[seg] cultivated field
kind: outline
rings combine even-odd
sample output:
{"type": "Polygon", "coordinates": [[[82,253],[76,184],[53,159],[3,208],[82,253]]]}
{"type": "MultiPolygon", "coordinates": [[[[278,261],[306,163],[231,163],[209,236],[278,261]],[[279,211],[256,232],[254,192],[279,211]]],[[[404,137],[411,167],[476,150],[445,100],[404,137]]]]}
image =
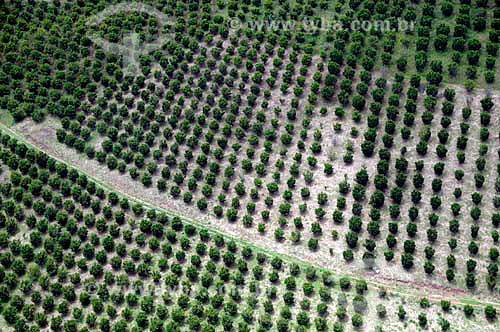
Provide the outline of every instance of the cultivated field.
{"type": "Polygon", "coordinates": [[[0,97],[2,140],[2,184],[1,311],[7,325],[18,331],[47,329],[72,331],[185,330],[329,330],[360,329],[380,331],[422,330],[494,331],[499,328],[498,250],[500,219],[500,159],[498,59],[500,36],[500,3],[492,0],[404,1],[242,1],[56,2],[0,3],[0,97]],[[135,301],[109,297],[118,277],[159,288],[171,287],[172,298],[141,292],[135,301]],[[91,283],[109,291],[81,299],[91,283]],[[209,293],[193,297],[190,289],[201,286],[209,293]],[[41,305],[46,312],[45,322],[34,313],[41,305]],[[217,294],[222,286],[242,292],[217,294]],[[374,29],[375,22],[388,22],[384,29],[374,29]],[[214,251],[197,252],[203,243],[214,251]],[[260,297],[257,284],[265,290],[260,297]]]}

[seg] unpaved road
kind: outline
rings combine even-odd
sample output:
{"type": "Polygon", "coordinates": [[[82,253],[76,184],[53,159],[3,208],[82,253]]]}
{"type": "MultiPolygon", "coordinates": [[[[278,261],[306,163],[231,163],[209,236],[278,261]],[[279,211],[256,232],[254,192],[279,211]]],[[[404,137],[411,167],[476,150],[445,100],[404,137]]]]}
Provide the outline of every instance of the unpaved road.
{"type": "Polygon", "coordinates": [[[74,150],[67,147],[56,140],[54,127],[49,123],[36,124],[30,120],[25,121],[10,128],[0,123],[0,129],[28,144],[43,151],[53,158],[79,170],[97,183],[108,189],[116,192],[132,201],[138,202],[150,208],[161,210],[170,215],[177,215],[187,222],[193,224],[207,226],[215,231],[236,239],[246,244],[259,247],[268,253],[273,252],[300,262],[317,266],[317,267],[330,270],[339,276],[346,275],[355,278],[362,278],[367,280],[372,288],[376,289],[383,287],[393,293],[399,293],[418,298],[425,297],[433,301],[447,300],[454,304],[470,304],[480,306],[490,304],[500,309],[500,302],[495,298],[488,297],[481,294],[471,294],[459,288],[444,287],[440,285],[401,279],[400,276],[382,276],[375,272],[366,270],[341,272],[330,264],[331,259],[305,251],[303,246],[296,246],[286,243],[278,243],[268,234],[260,235],[253,229],[246,229],[237,223],[230,223],[224,220],[214,222],[207,215],[205,218],[193,217],[189,210],[176,202],[158,194],[156,188],[146,188],[141,184],[130,179],[127,174],[122,175],[116,171],[111,172],[105,165],[100,165],[97,161],[88,159],[80,155],[74,150]]]}

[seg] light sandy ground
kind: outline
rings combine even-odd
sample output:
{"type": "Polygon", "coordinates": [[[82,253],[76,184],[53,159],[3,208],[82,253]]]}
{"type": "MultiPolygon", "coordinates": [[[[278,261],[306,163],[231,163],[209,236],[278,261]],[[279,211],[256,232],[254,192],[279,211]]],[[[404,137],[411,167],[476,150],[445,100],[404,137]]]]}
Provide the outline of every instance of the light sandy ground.
{"type": "MultiPolygon", "coordinates": [[[[388,263],[383,259],[384,241],[387,231],[383,222],[379,237],[375,267],[368,270],[361,259],[363,250],[357,249],[355,262],[346,265],[341,254],[347,248],[343,237],[348,228],[347,222],[351,216],[352,195],[347,195],[347,207],[344,212],[345,222],[341,225],[334,225],[331,221],[331,213],[335,207],[339,182],[346,178],[352,183],[354,175],[364,167],[372,177],[376,172],[377,152],[382,146],[380,133],[377,138],[374,157],[366,158],[362,156],[360,149],[366,127],[367,109],[363,112],[361,121],[356,123],[351,119],[348,108],[345,119],[339,120],[333,113],[337,101],[325,103],[319,98],[315,109],[316,113],[322,105],[328,108],[326,116],[314,115],[305,142],[306,147],[301,165],[301,170],[309,169],[305,158],[311,154],[309,148],[313,141],[312,134],[317,127],[322,131],[322,153],[317,156],[318,164],[312,184],[305,183],[303,176],[298,177],[296,188],[309,187],[312,196],[307,200],[308,211],[301,216],[304,224],[301,243],[294,245],[288,240],[278,244],[274,239],[274,230],[280,227],[277,221],[280,216],[277,208],[284,200],[279,196],[275,197],[269,222],[265,222],[267,233],[259,236],[255,227],[247,229],[239,223],[230,223],[223,219],[217,219],[210,213],[202,214],[196,207],[171,198],[167,193],[159,194],[155,187],[145,189],[139,181],[132,181],[128,175],[122,175],[116,171],[110,172],[107,167],[78,154],[57,141],[55,137],[58,121],[50,118],[40,125],[27,120],[13,127],[14,131],[48,153],[88,173],[109,187],[154,205],[171,210],[232,235],[242,238],[263,247],[307,261],[323,267],[367,278],[390,285],[399,285],[405,288],[416,287],[429,296],[438,288],[441,294],[457,298],[469,296],[463,289],[463,280],[458,280],[456,285],[449,285],[444,277],[445,258],[450,252],[446,242],[449,235],[447,221],[451,214],[449,210],[453,189],[458,185],[453,176],[454,170],[463,167],[467,174],[473,174],[478,151],[479,128],[472,125],[470,130],[466,164],[458,165],[455,156],[455,145],[461,119],[461,110],[469,99],[474,112],[468,123],[478,123],[480,106],[479,101],[487,92],[477,91],[471,95],[459,87],[454,87],[457,93],[449,140],[447,144],[448,154],[446,170],[443,176],[443,191],[439,194],[443,202],[439,214],[443,215],[441,224],[437,228],[440,237],[436,243],[436,271],[434,277],[428,277],[423,270],[422,252],[415,256],[415,269],[410,274],[402,269],[399,258],[405,234],[407,211],[410,206],[411,180],[414,173],[413,161],[420,159],[415,152],[421,122],[423,91],[419,95],[419,106],[410,139],[403,142],[398,132],[395,136],[395,143],[391,150],[392,156],[389,184],[394,185],[393,161],[399,157],[399,148],[406,146],[408,151],[405,157],[409,162],[408,185],[401,207],[399,241],[393,262],[388,263]],[[314,210],[317,206],[316,195],[321,192],[328,194],[327,214],[321,224],[323,231],[318,251],[312,252],[307,249],[307,240],[311,237],[310,226],[316,219],[314,210]],[[354,149],[354,160],[347,166],[342,160],[347,142],[352,142],[354,149]],[[332,162],[335,174],[326,177],[322,171],[324,162],[332,162]],[[341,122],[343,130],[338,134],[332,129],[335,122],[341,122]],[[359,135],[355,138],[349,136],[351,126],[359,129],[359,135]],[[335,241],[329,236],[333,229],[338,231],[339,239],[335,241]]],[[[496,152],[499,145],[494,128],[498,128],[498,116],[493,115],[490,126],[491,138],[486,171],[488,175],[483,191],[483,214],[485,222],[480,232],[481,255],[485,256],[492,245],[489,219],[497,159],[496,152]]],[[[441,113],[439,103],[435,111],[425,168],[423,174],[426,179],[418,221],[417,250],[423,250],[427,242],[425,233],[429,211],[430,187],[434,174],[431,167],[438,159],[435,153],[441,113]]],[[[288,174],[287,168],[294,163],[293,156],[298,151],[296,145],[303,118],[305,98],[301,98],[297,120],[294,124],[296,133],[286,155],[280,156],[281,143],[274,144],[266,176],[262,177],[264,185],[273,181],[273,172],[279,171],[274,165],[277,159],[282,159],[286,166],[281,177],[280,192],[284,191],[288,174]]],[[[283,112],[275,117],[279,121],[278,138],[284,131],[284,126],[288,121],[285,113],[289,109],[293,93],[283,94],[278,90],[283,78],[279,72],[275,88],[271,90],[265,128],[270,127],[274,107],[281,107],[283,112]]],[[[463,218],[457,251],[464,254],[470,240],[469,227],[470,192],[473,185],[473,176],[467,176],[463,181],[462,214],[463,218]]],[[[248,190],[253,187],[254,174],[246,175],[236,169],[235,182],[243,182],[248,190]]],[[[313,74],[320,59],[315,56],[308,72],[303,96],[308,96],[313,74]]],[[[294,190],[292,216],[299,216],[298,205],[302,202],[298,190],[294,190]]],[[[457,254],[457,265],[461,275],[464,270],[468,256],[457,254]]],[[[482,293],[473,295],[487,301],[499,302],[495,294],[482,293]]],[[[216,188],[207,210],[211,211],[219,192],[216,188]]],[[[240,217],[245,204],[252,200],[248,196],[241,198],[240,217]]],[[[292,220],[288,220],[290,225],[284,229],[287,239],[293,229],[292,220]]],[[[239,162],[246,158],[245,144],[238,155],[239,162]]],[[[363,220],[368,220],[368,204],[364,201],[363,220]]],[[[257,204],[256,212],[266,209],[261,198],[257,204]]],[[[375,187],[371,184],[367,187],[366,198],[370,197],[375,187]]],[[[386,116],[382,110],[379,128],[383,128],[386,116]]],[[[256,148],[256,160],[263,146],[263,139],[256,148]]],[[[486,265],[481,263],[477,270],[484,276],[486,265]]],[[[250,84],[246,84],[241,100],[247,96],[250,84]]],[[[385,207],[382,211],[382,220],[389,218],[385,207]]],[[[296,81],[299,72],[297,67],[291,81],[296,81]]],[[[162,87],[162,83],[151,78],[146,82],[152,82],[162,87]]],[[[267,194],[264,187],[258,193],[264,198],[267,194]]],[[[267,65],[262,81],[270,75],[267,65]]],[[[289,62],[287,50],[282,68],[289,62]]],[[[372,82],[385,74],[373,74],[372,82]]],[[[226,157],[221,164],[222,169],[229,164],[226,157]]],[[[390,93],[390,82],[388,82],[385,101],[390,93]]],[[[258,215],[254,215],[255,223],[262,221],[258,215]]],[[[260,105],[263,100],[261,95],[255,104],[260,105]]],[[[231,188],[226,196],[231,197],[233,193],[231,188]]],[[[353,89],[358,82],[357,77],[353,82],[353,89]]],[[[363,232],[360,239],[369,235],[363,232]]],[[[201,197],[199,189],[195,197],[201,197]]],[[[187,99],[185,105],[189,105],[191,100],[187,99]]],[[[400,103],[404,106],[404,96],[400,103]]],[[[179,155],[184,153],[182,146],[179,155]]],[[[499,104],[497,95],[495,105],[499,104]]]]}
{"type": "MultiPolygon", "coordinates": [[[[73,150],[57,142],[55,136],[56,122],[50,119],[41,124],[37,124],[27,120],[12,128],[15,134],[24,138],[32,144],[44,150],[50,155],[78,168],[105,185],[129,196],[156,206],[172,210],[230,235],[250,242],[254,244],[319,266],[355,276],[363,276],[376,283],[384,285],[391,289],[397,289],[419,297],[430,296],[435,300],[447,298],[456,303],[460,303],[461,299],[468,297],[465,292],[455,289],[439,288],[439,294],[435,294],[437,287],[424,282],[417,282],[410,280],[405,280],[402,275],[395,279],[392,273],[388,275],[383,273],[371,274],[362,270],[354,270],[346,271],[345,266],[339,265],[339,261],[334,261],[326,250],[312,253],[301,246],[296,246],[286,243],[277,243],[268,235],[257,235],[255,230],[243,228],[238,224],[229,223],[222,220],[213,220],[210,216],[197,213],[177,201],[158,194],[157,190],[144,188],[140,183],[132,181],[127,175],[122,175],[117,172],[110,172],[107,167],[79,155],[73,150]]],[[[478,299],[495,303],[495,299],[480,295],[478,299]]]]}

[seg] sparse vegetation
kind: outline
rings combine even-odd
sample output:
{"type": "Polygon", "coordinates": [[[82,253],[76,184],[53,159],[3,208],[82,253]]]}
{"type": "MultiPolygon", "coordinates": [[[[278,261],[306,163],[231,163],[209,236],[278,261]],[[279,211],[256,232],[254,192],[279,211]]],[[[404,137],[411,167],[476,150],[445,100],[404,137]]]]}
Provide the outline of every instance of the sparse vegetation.
{"type": "Polygon", "coordinates": [[[97,25],[86,22],[111,4],[103,1],[13,1],[0,4],[0,121],[24,138],[34,138],[28,127],[43,126],[37,147],[78,153],[82,163],[100,168],[108,179],[123,178],[127,187],[154,193],[168,215],[127,199],[127,193],[101,187],[84,174],[4,133],[0,137],[1,148],[0,253],[0,311],[6,324],[16,331],[137,331],[218,330],[339,331],[376,327],[366,314],[368,307],[375,309],[377,319],[429,329],[435,322],[444,331],[454,328],[448,312],[458,310],[491,328],[496,323],[498,305],[454,307],[448,300],[441,301],[442,318],[428,299],[420,301],[420,308],[395,303],[395,298],[376,302],[366,282],[322,277],[319,266],[339,272],[367,271],[367,281],[409,280],[407,288],[459,290],[488,303],[498,294],[498,229],[500,225],[500,149],[497,118],[500,30],[500,4],[498,0],[378,1],[243,1],[147,1],[153,10],[168,16],[171,24],[163,23],[151,10],[116,12],[97,25]],[[107,49],[90,37],[95,34],[112,43],[124,43],[132,31],[143,46],[161,40],[161,44],[137,57],[138,72],[129,73],[122,53],[107,49]],[[334,14],[347,29],[253,28],[249,25],[267,19],[314,22],[334,14]],[[412,21],[414,26],[406,31],[349,30],[351,20],[412,21]],[[173,216],[186,214],[218,230],[233,229],[243,241],[255,240],[270,253],[173,216]],[[112,289],[140,287],[175,288],[160,298],[112,289]],[[292,256],[308,263],[297,264],[273,253],[291,249],[292,256]],[[226,287],[222,295],[211,290],[226,287]],[[236,21],[243,24],[237,29],[230,25],[236,21]]]}

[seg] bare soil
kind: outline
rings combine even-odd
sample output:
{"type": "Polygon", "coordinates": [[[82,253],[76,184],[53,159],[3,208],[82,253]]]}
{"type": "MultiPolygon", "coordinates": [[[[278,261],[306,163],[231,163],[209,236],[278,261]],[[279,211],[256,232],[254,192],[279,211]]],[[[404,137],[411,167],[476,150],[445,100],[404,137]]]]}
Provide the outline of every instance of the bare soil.
{"type": "MultiPolygon", "coordinates": [[[[356,277],[363,276],[377,285],[381,285],[397,293],[401,290],[416,297],[429,297],[433,299],[447,299],[458,304],[469,294],[458,288],[444,286],[436,281],[414,279],[411,274],[398,271],[399,264],[392,265],[390,269],[384,269],[374,272],[359,266],[346,266],[342,259],[334,259],[330,254],[327,246],[321,246],[317,252],[310,252],[302,246],[276,242],[270,234],[259,235],[254,229],[247,229],[238,224],[230,223],[224,220],[218,220],[178,201],[170,199],[165,195],[158,194],[156,188],[146,188],[139,183],[134,181],[127,175],[123,175],[116,171],[111,171],[104,165],[80,155],[75,151],[58,142],[55,136],[57,121],[53,119],[48,119],[40,124],[27,120],[20,123],[11,128],[16,135],[24,138],[30,143],[54,157],[74,166],[105,185],[134,199],[179,213],[234,237],[241,238],[258,246],[311,263],[318,266],[356,277]],[[439,297],[434,293],[439,289],[439,297]]],[[[337,192],[336,183],[343,178],[343,174],[354,174],[348,169],[340,166],[335,174],[336,180],[328,179],[314,180],[322,186],[326,185],[328,192],[337,192]]],[[[498,298],[483,294],[473,294],[476,299],[499,306],[498,298]]],[[[358,170],[363,166],[372,167],[360,159],[359,164],[354,164],[352,168],[358,170]]],[[[337,248],[335,243],[331,243],[337,252],[343,251],[337,248]]],[[[327,130],[324,137],[328,137],[327,130]]],[[[326,124],[330,121],[321,121],[326,124]]]]}

